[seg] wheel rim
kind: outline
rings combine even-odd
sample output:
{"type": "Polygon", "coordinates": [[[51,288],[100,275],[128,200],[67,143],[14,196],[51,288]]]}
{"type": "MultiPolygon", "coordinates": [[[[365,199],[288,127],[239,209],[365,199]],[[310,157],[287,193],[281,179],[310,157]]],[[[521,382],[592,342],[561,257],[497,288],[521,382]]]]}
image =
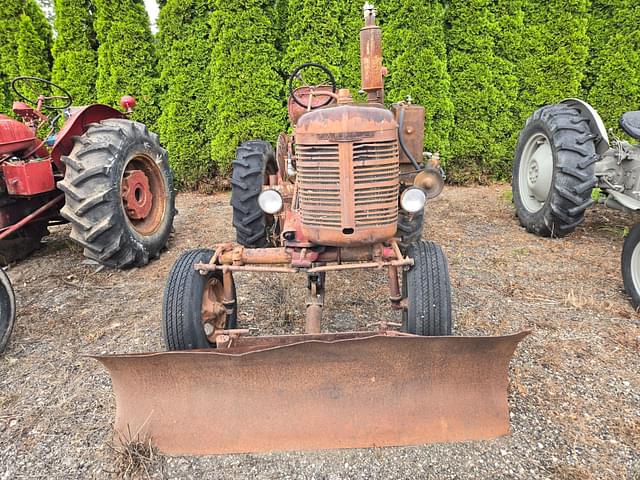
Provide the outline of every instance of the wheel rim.
{"type": "Polygon", "coordinates": [[[162,224],[166,209],[165,180],[159,167],[148,155],[140,154],[131,158],[124,170],[121,182],[121,196],[125,213],[130,224],[141,235],[148,236],[155,232],[162,224]]]}
{"type": "Polygon", "coordinates": [[[544,205],[548,197],[551,188],[553,173],[553,154],[549,140],[544,134],[538,133],[530,137],[525,144],[521,158],[520,169],[518,173],[518,181],[521,200],[526,210],[532,213],[539,211],[544,205]]]}
{"type": "Polygon", "coordinates": [[[201,317],[205,334],[211,343],[215,343],[215,331],[226,328],[227,318],[227,314],[223,303],[224,295],[224,289],[222,281],[215,277],[208,278],[203,292],[201,308],[201,317]]]}
{"type": "Polygon", "coordinates": [[[630,272],[634,290],[640,295],[640,243],[635,245],[632,253],[630,265],[630,272]]]}

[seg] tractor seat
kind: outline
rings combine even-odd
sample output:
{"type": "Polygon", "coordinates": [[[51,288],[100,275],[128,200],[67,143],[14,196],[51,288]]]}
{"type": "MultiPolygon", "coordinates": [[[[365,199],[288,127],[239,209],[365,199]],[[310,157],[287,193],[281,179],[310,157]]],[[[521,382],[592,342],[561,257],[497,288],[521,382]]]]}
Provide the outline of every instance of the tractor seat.
{"type": "Polygon", "coordinates": [[[629,135],[635,139],[640,141],[640,111],[631,111],[623,114],[620,120],[620,125],[623,130],[629,135]]]}

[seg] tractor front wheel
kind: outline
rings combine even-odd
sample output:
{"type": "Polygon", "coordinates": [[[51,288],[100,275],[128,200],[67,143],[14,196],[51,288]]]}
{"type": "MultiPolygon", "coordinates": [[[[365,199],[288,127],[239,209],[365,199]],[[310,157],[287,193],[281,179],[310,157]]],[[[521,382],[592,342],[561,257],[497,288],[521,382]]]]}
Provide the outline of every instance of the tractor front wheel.
{"type": "Polygon", "coordinates": [[[65,204],[60,214],[72,224],[71,238],[84,247],[84,255],[109,267],[125,268],[145,265],[166,246],[172,227],[175,210],[175,196],[172,173],[169,167],[167,153],[160,145],[157,135],[148,131],[144,124],[126,119],[109,119],[89,125],[84,135],[76,139],[74,147],[69,156],[61,157],[66,167],[64,179],[57,184],[65,194],[65,204]]]}
{"type": "Polygon", "coordinates": [[[210,339],[215,330],[236,328],[237,314],[235,285],[232,284],[234,306],[229,306],[233,312],[229,314],[224,304],[223,275],[221,271],[201,273],[193,268],[196,263],[208,263],[214,254],[213,250],[203,249],[195,249],[183,253],[174,264],[169,274],[163,298],[162,321],[162,329],[165,345],[168,350],[186,350],[215,347],[210,339]]]}
{"type": "Polygon", "coordinates": [[[403,295],[406,300],[407,304],[403,313],[403,329],[408,333],[426,336],[441,336],[452,335],[451,289],[448,268],[446,257],[440,246],[432,242],[420,240],[409,245],[407,249],[407,256],[414,260],[414,265],[403,272],[403,295]]]}
{"type": "Polygon", "coordinates": [[[514,203],[520,223],[530,232],[545,237],[562,237],[572,232],[584,219],[585,211],[594,203],[591,197],[592,188],[596,185],[595,164],[598,158],[595,149],[595,137],[591,131],[588,119],[581,115],[578,109],[563,104],[540,107],[528,120],[520,135],[513,167],[512,187],[514,203]]]}
{"type": "Polygon", "coordinates": [[[424,210],[417,213],[409,213],[399,208],[398,214],[397,231],[395,236],[400,239],[399,245],[403,251],[412,243],[419,241],[421,239],[424,225],[424,210]]]}
{"type": "Polygon", "coordinates": [[[632,304],[637,310],[640,306],[640,224],[636,224],[630,231],[624,242],[621,259],[621,269],[625,290],[631,299],[632,304]]]}
{"type": "Polygon", "coordinates": [[[16,314],[16,305],[14,292],[9,279],[4,270],[0,269],[0,353],[3,352],[9,340],[15,322],[16,314]]]}

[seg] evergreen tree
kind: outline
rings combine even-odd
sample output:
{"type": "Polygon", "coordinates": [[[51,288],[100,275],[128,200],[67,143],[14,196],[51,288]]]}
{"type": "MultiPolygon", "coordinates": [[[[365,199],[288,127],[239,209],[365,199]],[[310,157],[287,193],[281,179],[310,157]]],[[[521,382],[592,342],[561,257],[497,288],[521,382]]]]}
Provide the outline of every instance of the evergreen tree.
{"type": "Polygon", "coordinates": [[[502,179],[508,179],[511,173],[511,163],[517,144],[519,134],[525,120],[531,113],[530,111],[521,111],[521,106],[519,102],[520,88],[522,84],[522,72],[520,67],[526,55],[523,44],[525,32],[523,5],[523,0],[495,0],[491,3],[490,10],[494,17],[494,28],[492,32],[495,46],[495,54],[500,60],[500,68],[498,80],[498,85],[510,108],[501,113],[504,120],[495,131],[496,140],[504,146],[504,160],[499,171],[493,173],[502,179]]]}
{"type": "Polygon", "coordinates": [[[138,102],[133,118],[152,126],[159,116],[159,84],[156,72],[157,61],[154,42],[149,23],[149,18],[141,0],[95,0],[96,11],[94,24],[99,45],[98,52],[98,71],[96,85],[98,102],[116,106],[121,96],[127,94],[135,96],[138,102]]]}
{"type": "Polygon", "coordinates": [[[286,46],[283,59],[283,68],[290,73],[296,67],[304,63],[311,62],[319,63],[328,67],[334,75],[339,86],[348,87],[358,87],[349,84],[354,77],[344,70],[345,60],[345,53],[344,49],[350,28],[345,28],[342,21],[345,17],[345,8],[349,8],[349,2],[344,2],[337,0],[289,0],[286,33],[286,46]]]}
{"type": "Polygon", "coordinates": [[[586,97],[597,79],[600,75],[603,64],[602,51],[612,36],[616,34],[621,25],[618,24],[621,18],[615,14],[627,4],[629,0],[591,0],[591,5],[589,9],[587,27],[587,31],[590,41],[586,68],[582,83],[583,96],[586,97]]]}
{"type": "Polygon", "coordinates": [[[12,97],[9,91],[9,83],[12,77],[18,76],[17,51],[17,36],[19,24],[15,21],[23,14],[22,0],[3,0],[0,4],[0,113],[9,113],[11,109],[11,105],[12,97]]]}
{"type": "Polygon", "coordinates": [[[0,114],[6,114],[10,113],[11,109],[11,96],[9,90],[9,79],[0,70],[0,114]]]}
{"type": "Polygon", "coordinates": [[[45,13],[36,1],[37,0],[23,0],[24,9],[23,11],[30,19],[33,27],[38,37],[44,44],[43,54],[40,61],[46,65],[41,69],[50,72],[52,61],[51,49],[52,47],[52,27],[45,13]]]}
{"type": "Polygon", "coordinates": [[[158,121],[158,128],[162,143],[168,149],[172,168],[178,182],[182,184],[191,184],[207,174],[211,174],[213,169],[207,125],[211,117],[208,98],[210,84],[208,67],[210,62],[209,25],[208,21],[209,13],[208,0],[168,0],[161,10],[158,19],[159,30],[160,72],[161,82],[167,89],[161,100],[162,113],[158,121]]]}
{"type": "Polygon", "coordinates": [[[560,101],[564,98],[578,96],[581,90],[581,84],[589,50],[589,39],[587,35],[588,6],[590,0],[527,0],[524,4],[524,12],[527,22],[523,44],[527,55],[522,62],[521,79],[520,111],[531,113],[540,106],[560,101]]]}
{"type": "Polygon", "coordinates": [[[385,80],[386,98],[388,102],[396,102],[411,96],[415,103],[425,106],[425,147],[432,151],[440,151],[446,158],[449,148],[449,136],[453,126],[453,105],[450,95],[450,78],[447,69],[446,47],[444,31],[444,7],[439,1],[433,0],[423,1],[416,0],[401,2],[389,2],[384,12],[386,19],[384,25],[383,50],[389,73],[385,80]]]}
{"type": "Polygon", "coordinates": [[[455,125],[451,137],[451,160],[448,164],[450,177],[455,181],[477,180],[489,177],[504,178],[508,173],[510,160],[513,154],[508,140],[510,129],[521,127],[513,125],[511,91],[517,87],[517,79],[512,73],[512,66],[506,59],[498,57],[496,43],[498,38],[495,15],[489,8],[492,2],[488,0],[452,0],[447,13],[447,19],[450,27],[447,33],[449,69],[451,77],[451,92],[455,110],[455,125]]]}
{"type": "Polygon", "coordinates": [[[236,148],[240,142],[252,139],[263,139],[273,143],[284,125],[283,92],[283,82],[273,66],[277,64],[278,56],[274,44],[275,29],[272,21],[274,14],[273,3],[265,0],[218,0],[211,18],[211,61],[210,65],[211,83],[209,92],[213,118],[210,124],[210,136],[212,140],[212,157],[223,171],[228,168],[235,155],[236,148]]]}
{"type": "Polygon", "coordinates": [[[21,75],[49,78],[49,65],[42,59],[47,57],[47,53],[45,43],[38,35],[28,15],[22,14],[19,21],[19,27],[17,40],[18,54],[17,58],[18,66],[18,70],[21,75]]]}
{"type": "MultiPolygon", "coordinates": [[[[3,0],[0,4],[0,70],[9,80],[20,74],[18,56],[18,41],[22,27],[22,36],[24,40],[28,35],[37,40],[37,49],[41,51],[42,58],[37,59],[41,66],[33,65],[29,66],[28,70],[37,70],[48,71],[50,67],[51,28],[35,0],[3,0]],[[23,19],[23,15],[27,17],[28,21],[23,19]]],[[[23,43],[23,54],[30,48],[23,43]]]]}
{"type": "Polygon", "coordinates": [[[600,67],[592,87],[589,92],[588,99],[599,112],[608,128],[617,128],[620,116],[626,111],[640,109],[640,37],[637,32],[640,24],[640,8],[634,0],[626,0],[616,10],[611,23],[616,26],[615,31],[600,50],[598,57],[593,63],[600,67]]]}
{"type": "Polygon", "coordinates": [[[57,15],[55,21],[55,26],[57,33],[53,48],[54,62],[52,72],[52,81],[68,90],[74,98],[74,103],[78,105],[90,104],[96,100],[95,89],[97,70],[97,57],[95,47],[96,42],[92,24],[91,7],[89,0],[56,0],[55,5],[57,15]]]}

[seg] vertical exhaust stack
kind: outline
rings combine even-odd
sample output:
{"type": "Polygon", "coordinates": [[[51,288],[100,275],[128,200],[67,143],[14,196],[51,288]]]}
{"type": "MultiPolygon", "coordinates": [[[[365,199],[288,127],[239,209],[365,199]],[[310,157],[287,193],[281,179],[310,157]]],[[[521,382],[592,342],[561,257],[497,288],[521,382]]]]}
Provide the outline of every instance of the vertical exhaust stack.
{"type": "Polygon", "coordinates": [[[361,72],[361,82],[362,90],[367,93],[367,101],[370,103],[378,103],[382,104],[384,101],[384,77],[386,70],[382,65],[382,54],[381,29],[375,24],[375,16],[376,12],[374,7],[371,3],[366,2],[363,8],[364,12],[364,26],[360,32],[360,50],[361,72]]]}

